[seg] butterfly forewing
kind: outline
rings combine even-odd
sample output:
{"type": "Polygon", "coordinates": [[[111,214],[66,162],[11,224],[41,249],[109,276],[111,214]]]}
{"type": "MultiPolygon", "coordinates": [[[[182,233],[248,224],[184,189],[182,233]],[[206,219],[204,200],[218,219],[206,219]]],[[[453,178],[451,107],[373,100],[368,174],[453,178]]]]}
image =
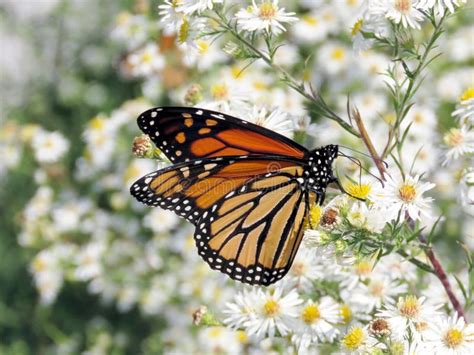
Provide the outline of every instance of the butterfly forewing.
{"type": "Polygon", "coordinates": [[[300,159],[304,157],[307,151],[304,147],[281,135],[243,120],[217,112],[196,108],[166,107],[168,108],[152,108],[138,117],[138,124],[142,131],[149,135],[158,148],[173,162],[181,162],[201,158],[229,156],[264,155],[277,155],[300,159]]]}

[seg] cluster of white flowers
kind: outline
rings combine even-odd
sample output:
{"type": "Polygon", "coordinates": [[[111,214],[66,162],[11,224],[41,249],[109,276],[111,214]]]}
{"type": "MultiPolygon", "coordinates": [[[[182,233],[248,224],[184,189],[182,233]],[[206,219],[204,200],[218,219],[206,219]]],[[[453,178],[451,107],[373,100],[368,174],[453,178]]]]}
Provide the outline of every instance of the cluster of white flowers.
{"type": "MultiPolygon", "coordinates": [[[[103,107],[107,85],[85,89],[72,74],[61,79],[60,101],[65,104],[75,97],[98,109],[77,137],[33,124],[21,124],[10,120],[0,127],[0,179],[12,177],[25,159],[31,166],[36,191],[17,216],[21,229],[17,239],[20,246],[32,252],[29,267],[41,304],[53,307],[65,284],[84,283],[87,291],[126,314],[138,314],[139,320],[156,320],[159,329],[146,340],[150,353],[327,353],[341,351],[346,353],[473,354],[474,327],[455,312],[440,281],[414,265],[430,267],[416,236],[433,230],[435,247],[451,249],[444,254],[457,253],[455,240],[474,250],[473,223],[460,212],[474,213],[474,172],[471,165],[474,148],[474,98],[472,86],[472,25],[458,18],[438,45],[447,56],[439,58],[441,66],[424,68],[431,85],[421,85],[414,102],[394,132],[405,140],[385,157],[388,165],[383,183],[363,173],[356,161],[338,157],[335,170],[347,195],[329,189],[326,204],[311,209],[311,221],[291,269],[282,281],[267,288],[242,286],[209,269],[195,251],[192,226],[182,222],[174,213],[137,204],[128,194],[129,186],[138,178],[168,163],[133,157],[129,144],[138,132],[134,119],[144,110],[157,105],[195,106],[232,114],[296,140],[310,148],[330,144],[343,144],[340,149],[346,156],[365,147],[341,127],[309,110],[302,96],[277,78],[278,69],[302,78],[305,85],[297,89],[317,89],[340,117],[347,117],[347,93],[351,93],[350,103],[358,109],[378,153],[388,150],[387,135],[398,119],[389,92],[399,87],[401,95],[408,88],[403,64],[373,46],[377,38],[389,38],[396,29],[413,35],[409,42],[425,38],[429,12],[437,18],[461,11],[464,0],[357,0],[347,1],[307,0],[296,3],[286,0],[257,0],[242,2],[216,0],[165,0],[154,9],[137,0],[133,11],[119,12],[110,35],[122,53],[111,59],[100,50],[88,47],[83,60],[95,70],[113,63],[122,82],[131,81],[128,100],[112,109],[103,107]],[[270,58],[271,65],[246,51],[242,38],[270,58]],[[199,328],[192,325],[192,316],[203,319],[199,328]],[[222,31],[222,19],[229,19],[229,27],[222,31]],[[442,235],[433,227],[442,225],[442,235]]],[[[457,281],[468,286],[467,271],[455,256],[449,265],[457,274],[447,277],[464,307],[463,293],[456,288],[457,281]]],[[[114,343],[113,331],[103,330],[103,343],[114,343]]],[[[370,161],[362,156],[363,167],[370,161]]]]}

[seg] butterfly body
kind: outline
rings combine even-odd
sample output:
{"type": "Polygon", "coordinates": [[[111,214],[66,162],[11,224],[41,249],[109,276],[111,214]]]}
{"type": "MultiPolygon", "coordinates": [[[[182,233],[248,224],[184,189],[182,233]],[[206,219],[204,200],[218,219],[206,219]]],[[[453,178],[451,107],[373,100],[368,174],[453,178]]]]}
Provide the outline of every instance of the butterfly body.
{"type": "Polygon", "coordinates": [[[147,134],[174,165],[146,175],[131,186],[131,194],[145,204],[170,209],[196,226],[194,238],[199,254],[212,268],[220,271],[239,281],[250,284],[268,285],[282,278],[290,268],[302,239],[311,206],[315,203],[322,204],[327,185],[334,180],[331,165],[338,153],[338,146],[330,145],[310,151],[287,138],[261,127],[239,119],[213,111],[194,108],[169,107],[151,109],[139,116],[138,123],[143,132],[147,134]]]}

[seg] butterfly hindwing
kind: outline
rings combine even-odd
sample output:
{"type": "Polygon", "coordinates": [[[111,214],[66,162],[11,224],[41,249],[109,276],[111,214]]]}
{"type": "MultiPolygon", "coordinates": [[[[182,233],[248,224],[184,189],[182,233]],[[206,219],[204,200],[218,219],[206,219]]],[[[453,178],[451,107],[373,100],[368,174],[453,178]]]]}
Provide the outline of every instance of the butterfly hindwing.
{"type": "Polygon", "coordinates": [[[282,172],[266,176],[260,176],[247,183],[238,191],[226,196],[215,204],[210,211],[204,214],[196,228],[195,238],[199,253],[210,266],[228,275],[236,280],[251,284],[268,285],[281,279],[288,271],[291,265],[302,238],[310,203],[308,192],[303,191],[293,175],[282,172]]]}
{"type": "Polygon", "coordinates": [[[229,156],[268,155],[276,155],[290,157],[296,159],[302,159],[307,153],[306,149],[293,141],[277,133],[243,120],[227,115],[213,111],[196,108],[170,107],[150,109],[139,116],[137,122],[142,131],[148,135],[156,145],[172,162],[176,163],[194,159],[229,156]]]}

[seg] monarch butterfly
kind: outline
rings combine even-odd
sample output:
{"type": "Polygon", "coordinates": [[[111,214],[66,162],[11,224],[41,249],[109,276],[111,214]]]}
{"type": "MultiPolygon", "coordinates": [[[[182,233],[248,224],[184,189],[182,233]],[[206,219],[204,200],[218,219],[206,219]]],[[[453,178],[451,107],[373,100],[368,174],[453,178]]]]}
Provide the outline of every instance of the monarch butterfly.
{"type": "Polygon", "coordinates": [[[327,184],[338,181],[333,175],[331,164],[338,155],[338,145],[329,145],[310,151],[290,139],[262,127],[234,117],[213,111],[196,108],[172,107],[152,108],[141,114],[137,120],[139,127],[175,165],[147,174],[131,186],[131,194],[142,203],[171,210],[196,226],[194,237],[198,252],[211,268],[221,271],[235,280],[254,285],[269,285],[281,279],[289,271],[301,241],[312,204],[323,204],[327,184]]]}

